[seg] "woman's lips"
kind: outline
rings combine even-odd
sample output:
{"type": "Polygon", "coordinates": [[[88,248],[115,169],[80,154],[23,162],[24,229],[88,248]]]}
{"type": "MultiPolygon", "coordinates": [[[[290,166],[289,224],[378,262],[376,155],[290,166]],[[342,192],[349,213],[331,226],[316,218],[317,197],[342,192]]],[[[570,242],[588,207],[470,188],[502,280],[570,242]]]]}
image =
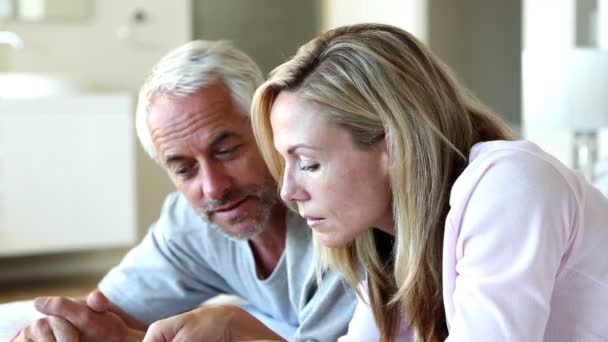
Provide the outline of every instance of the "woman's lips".
{"type": "Polygon", "coordinates": [[[322,224],[325,219],[324,218],[316,217],[305,216],[306,221],[307,219],[307,224],[312,228],[322,224]]]}

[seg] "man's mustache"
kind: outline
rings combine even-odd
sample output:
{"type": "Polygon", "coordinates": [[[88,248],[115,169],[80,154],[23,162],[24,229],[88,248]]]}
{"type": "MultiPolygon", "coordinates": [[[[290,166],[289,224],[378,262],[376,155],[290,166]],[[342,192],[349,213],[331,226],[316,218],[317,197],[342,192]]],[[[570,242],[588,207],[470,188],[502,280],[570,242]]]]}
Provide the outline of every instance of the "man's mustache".
{"type": "Polygon", "coordinates": [[[241,189],[237,191],[233,191],[226,194],[221,199],[215,200],[211,200],[203,204],[200,209],[205,215],[210,216],[219,209],[226,207],[239,201],[247,197],[260,197],[260,190],[255,187],[248,187],[250,188],[241,189]]]}

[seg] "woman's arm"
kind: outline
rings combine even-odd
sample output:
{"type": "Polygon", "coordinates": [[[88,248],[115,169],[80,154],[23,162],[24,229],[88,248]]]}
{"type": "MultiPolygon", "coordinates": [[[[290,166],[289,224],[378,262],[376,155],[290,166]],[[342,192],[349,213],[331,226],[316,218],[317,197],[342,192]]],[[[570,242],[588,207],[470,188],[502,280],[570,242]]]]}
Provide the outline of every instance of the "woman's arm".
{"type": "Polygon", "coordinates": [[[570,186],[558,171],[545,161],[535,156],[518,155],[511,158],[503,158],[479,171],[479,175],[468,180],[470,187],[459,185],[453,197],[452,210],[460,213],[448,217],[446,228],[446,244],[454,244],[443,252],[454,252],[454,264],[445,261],[450,259],[449,255],[444,257],[444,281],[452,279],[453,293],[444,293],[448,318],[450,324],[449,341],[474,341],[481,340],[504,341],[542,341],[551,308],[550,303],[555,280],[563,258],[569,246],[577,208],[577,202],[570,186]],[[455,236],[450,242],[450,234],[455,236]]]}

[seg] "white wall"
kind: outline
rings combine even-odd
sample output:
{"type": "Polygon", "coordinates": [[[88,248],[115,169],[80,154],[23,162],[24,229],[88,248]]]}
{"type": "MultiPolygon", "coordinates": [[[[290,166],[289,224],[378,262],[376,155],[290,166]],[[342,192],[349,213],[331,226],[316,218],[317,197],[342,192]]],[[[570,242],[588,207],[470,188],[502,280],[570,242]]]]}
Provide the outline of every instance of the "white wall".
{"type": "Polygon", "coordinates": [[[575,22],[575,0],[522,0],[523,4],[523,48],[536,47],[565,47],[574,46],[576,40],[576,36],[574,28],[575,22]]]}
{"type": "MultiPolygon", "coordinates": [[[[140,84],[152,65],[165,53],[190,37],[190,27],[194,28],[194,39],[228,39],[253,57],[266,72],[270,70],[293,54],[298,47],[318,34],[320,0],[293,1],[275,0],[195,0],[189,6],[186,0],[169,1],[163,0],[93,0],[94,4],[92,19],[78,23],[10,24],[9,28],[25,36],[26,49],[19,53],[23,60],[11,59],[11,66],[17,70],[38,71],[58,71],[78,76],[83,74],[96,82],[99,88],[126,89],[134,91],[140,84]],[[116,38],[116,29],[124,25],[133,9],[140,7],[147,9],[150,21],[133,32],[137,44],[125,44],[116,38]]],[[[0,258],[0,283],[11,278],[26,278],[32,275],[87,273],[104,271],[119,260],[126,250],[120,249],[100,251],[36,256],[25,258],[0,258]]],[[[137,145],[137,194],[139,227],[143,232],[158,215],[162,199],[165,193],[173,188],[164,172],[144,154],[141,148],[137,145]]],[[[3,64],[0,54],[0,72],[3,64]]]]}
{"type": "Polygon", "coordinates": [[[322,0],[321,7],[322,11],[321,24],[322,31],[340,26],[364,22],[379,22],[396,26],[406,30],[413,34],[423,42],[427,42],[427,0],[322,0]]]}
{"type": "MultiPolygon", "coordinates": [[[[127,91],[134,95],[153,65],[168,51],[192,38],[192,27],[191,0],[91,0],[91,14],[89,18],[64,22],[53,20],[38,23],[6,22],[3,27],[18,34],[24,39],[24,48],[17,50],[10,50],[0,44],[0,72],[4,66],[7,71],[24,72],[54,73],[81,80],[95,90],[127,91]],[[146,16],[146,20],[137,26],[133,21],[134,10],[142,10],[146,16]]],[[[138,217],[139,225],[142,232],[157,217],[161,199],[172,187],[163,172],[137,147],[137,159],[138,217]]]]}
{"type": "Polygon", "coordinates": [[[521,39],[521,1],[485,0],[465,0],[455,1],[429,0],[428,10],[429,16],[428,40],[430,48],[455,71],[460,80],[476,94],[482,101],[502,115],[505,119],[514,125],[519,127],[521,115],[521,97],[520,93],[521,73],[520,53],[522,44],[521,39]]]}
{"type": "Polygon", "coordinates": [[[462,0],[458,1],[428,0],[323,0],[322,4],[322,30],[338,26],[360,22],[382,22],[400,27],[412,33],[425,43],[454,70],[460,80],[486,103],[504,116],[508,121],[517,126],[520,124],[520,83],[521,65],[520,61],[521,39],[521,1],[487,0],[462,0]]]}
{"type": "MultiPolygon", "coordinates": [[[[582,0],[523,0],[524,17],[523,28],[524,49],[545,53],[548,59],[553,54],[560,53],[560,49],[573,48],[577,46],[577,32],[588,29],[590,18],[579,18],[577,22],[577,2],[582,0]]],[[[563,128],[550,128],[537,125],[531,126],[529,117],[534,116],[534,113],[524,112],[522,124],[525,137],[534,142],[569,166],[573,166],[573,132],[563,128]]],[[[600,136],[600,146],[599,150],[600,158],[608,158],[608,130],[604,130],[600,136]]],[[[600,12],[605,12],[606,0],[598,0],[600,12]]],[[[606,27],[608,20],[608,16],[600,19],[600,27],[606,27]]]]}
{"type": "MultiPolygon", "coordinates": [[[[153,65],[170,50],[192,38],[191,0],[91,0],[91,16],[81,21],[28,23],[10,22],[5,25],[7,29],[15,32],[23,38],[25,46],[19,51],[9,50],[7,55],[6,66],[9,71],[48,72],[76,78],[90,84],[94,90],[128,91],[134,95],[153,65]],[[132,19],[136,9],[142,10],[146,16],[146,20],[137,26],[132,19]]],[[[140,229],[145,230],[158,214],[160,202],[164,194],[172,188],[163,172],[151,162],[137,145],[138,203],[138,218],[140,229]]]]}
{"type": "Polygon", "coordinates": [[[176,0],[172,1],[156,0],[92,0],[92,12],[90,18],[63,23],[56,20],[42,23],[33,23],[7,22],[3,27],[18,34],[24,39],[24,49],[4,51],[7,66],[10,71],[53,72],[86,79],[100,89],[123,90],[136,90],[153,64],[170,49],[191,38],[191,25],[190,0],[176,0]],[[134,10],[139,7],[147,13],[147,20],[140,25],[129,24],[134,10]],[[118,31],[123,32],[126,26],[132,34],[132,40],[120,40],[118,31]]]}
{"type": "Polygon", "coordinates": [[[194,35],[198,39],[223,39],[231,41],[255,60],[264,72],[268,72],[278,65],[282,63],[295,53],[297,48],[318,35],[320,24],[320,0],[291,1],[279,0],[195,0],[193,4],[194,35]]]}
{"type": "MultiPolygon", "coordinates": [[[[58,73],[64,76],[78,78],[92,85],[95,90],[127,91],[134,95],[153,65],[169,50],[191,39],[192,18],[190,0],[91,0],[92,6],[91,17],[80,21],[61,22],[55,21],[36,23],[4,22],[0,27],[17,33],[24,39],[25,47],[18,51],[9,50],[6,46],[0,45],[0,72],[4,70],[23,72],[58,73]],[[135,9],[144,9],[148,19],[141,25],[128,25],[135,9]],[[130,40],[120,40],[119,33],[130,34],[130,40]]],[[[119,260],[126,250],[120,249],[40,256],[36,257],[0,259],[0,282],[15,278],[80,272],[95,273],[104,271],[119,260]]],[[[137,199],[137,220],[141,235],[158,215],[162,197],[173,188],[163,171],[146,156],[140,147],[136,145],[137,199]]]]}

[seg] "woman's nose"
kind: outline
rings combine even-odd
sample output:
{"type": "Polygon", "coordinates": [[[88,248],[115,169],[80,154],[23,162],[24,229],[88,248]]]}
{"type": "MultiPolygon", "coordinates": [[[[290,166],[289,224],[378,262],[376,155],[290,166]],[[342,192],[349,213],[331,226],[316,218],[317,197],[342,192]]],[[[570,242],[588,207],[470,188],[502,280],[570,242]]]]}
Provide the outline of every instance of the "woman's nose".
{"type": "Polygon", "coordinates": [[[280,196],[283,201],[287,203],[296,202],[300,202],[305,200],[305,193],[302,188],[298,185],[293,176],[286,172],[283,177],[283,182],[281,187],[280,196]]]}

